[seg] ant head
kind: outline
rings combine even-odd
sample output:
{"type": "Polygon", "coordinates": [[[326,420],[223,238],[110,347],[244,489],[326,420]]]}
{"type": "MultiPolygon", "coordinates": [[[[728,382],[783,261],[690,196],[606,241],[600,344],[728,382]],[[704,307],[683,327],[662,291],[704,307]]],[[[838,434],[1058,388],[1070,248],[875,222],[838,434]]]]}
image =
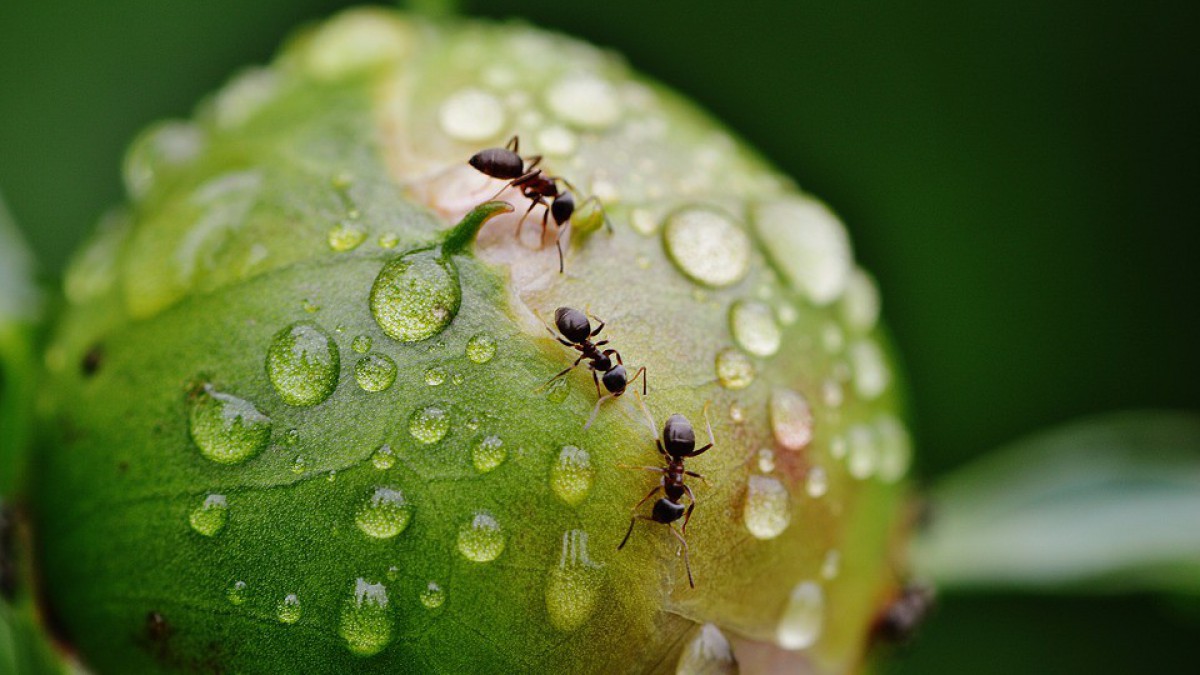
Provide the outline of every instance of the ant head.
{"type": "Polygon", "coordinates": [[[576,206],[574,198],[570,191],[563,190],[555,199],[551,205],[551,212],[555,221],[560,227],[569,221],[573,214],[576,206]]]}
{"type": "Polygon", "coordinates": [[[587,315],[577,309],[566,307],[560,307],[555,312],[554,318],[557,329],[568,340],[577,344],[584,342],[590,337],[591,327],[587,315]]]}
{"type": "Polygon", "coordinates": [[[692,425],[685,417],[677,413],[671,415],[664,424],[662,437],[666,451],[673,457],[685,456],[695,448],[696,439],[692,425]]]}
{"type": "Polygon", "coordinates": [[[493,178],[509,180],[522,176],[524,172],[524,161],[519,154],[509,148],[489,148],[478,152],[471,157],[468,163],[474,168],[484,174],[493,178]]]}
{"type": "MultiPolygon", "coordinates": [[[[602,381],[606,389],[611,393],[618,396],[624,393],[627,385],[627,373],[625,367],[619,364],[611,367],[602,375],[602,381]]],[[[611,366],[611,359],[608,364],[611,366]]]]}

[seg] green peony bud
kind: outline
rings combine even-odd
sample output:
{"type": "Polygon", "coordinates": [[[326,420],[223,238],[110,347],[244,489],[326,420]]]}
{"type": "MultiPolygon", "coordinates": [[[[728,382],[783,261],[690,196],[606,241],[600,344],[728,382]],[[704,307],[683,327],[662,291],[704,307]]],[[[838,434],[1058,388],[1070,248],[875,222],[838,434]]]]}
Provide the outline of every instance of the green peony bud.
{"type": "Polygon", "coordinates": [[[426,23],[383,10],[357,10],[301,34],[271,66],[245,71],[203,106],[194,121],[157,124],[136,141],[124,165],[130,205],[109,218],[72,266],[65,283],[68,306],[45,356],[49,374],[39,407],[45,437],[35,495],[46,594],[69,640],[99,672],[730,672],[788,666],[831,674],[862,664],[871,622],[904,578],[903,482],[911,453],[873,281],[855,266],[842,223],[689,103],[630,72],[620,60],[585,44],[517,25],[426,23]],[[686,463],[697,506],[686,531],[693,590],[675,537],[662,524],[639,521],[620,552],[632,508],[661,478],[628,466],[663,467],[654,436],[674,412],[689,419],[702,446],[709,417],[716,446],[686,463]],[[547,389],[543,384],[577,357],[543,327],[559,306],[586,308],[607,322],[602,334],[633,372],[645,366],[652,432],[632,392],[596,407],[597,390],[584,364],[547,389]],[[473,154],[518,134],[523,155],[544,155],[541,168],[570,182],[580,207],[575,238],[563,237],[565,272],[560,274],[554,223],[514,190],[505,190],[466,163],[473,154]]]}

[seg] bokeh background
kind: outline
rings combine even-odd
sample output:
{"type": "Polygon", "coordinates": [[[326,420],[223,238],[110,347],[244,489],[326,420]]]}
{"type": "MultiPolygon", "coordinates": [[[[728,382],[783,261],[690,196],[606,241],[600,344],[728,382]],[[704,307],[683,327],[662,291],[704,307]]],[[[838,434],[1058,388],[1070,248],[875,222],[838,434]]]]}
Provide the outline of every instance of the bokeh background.
{"type": "MultiPolygon", "coordinates": [[[[542,0],[460,3],[469,15],[521,19],[621,51],[635,67],[696,99],[844,217],[863,263],[880,279],[886,316],[907,363],[919,449],[917,474],[925,482],[1021,435],[1087,414],[1134,408],[1200,409],[1200,53],[1200,6],[1192,0],[1131,4],[1057,0],[796,3],[611,0],[575,4],[542,0]]],[[[330,0],[30,2],[3,0],[0,4],[0,189],[42,261],[42,273],[51,281],[102,209],[120,200],[119,164],[124,148],[138,130],[154,119],[188,115],[194,104],[244,64],[265,62],[290,30],[351,3],[330,0]]],[[[1193,669],[1200,614],[1197,602],[1146,596],[1095,598],[1000,594],[948,595],[915,644],[897,654],[886,673],[1170,673],[1193,669]]]]}

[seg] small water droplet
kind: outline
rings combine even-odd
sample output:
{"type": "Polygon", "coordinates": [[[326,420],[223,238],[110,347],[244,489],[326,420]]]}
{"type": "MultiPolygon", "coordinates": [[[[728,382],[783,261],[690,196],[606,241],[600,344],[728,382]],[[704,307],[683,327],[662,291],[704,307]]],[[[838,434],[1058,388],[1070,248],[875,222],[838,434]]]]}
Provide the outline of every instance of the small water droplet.
{"type": "Polygon", "coordinates": [[[743,513],[743,519],[747,528],[754,537],[765,540],[777,537],[789,526],[791,517],[790,496],[786,488],[779,480],[768,476],[752,475],[749,479],[743,513]]]}
{"type": "Polygon", "coordinates": [[[336,482],[337,476],[337,470],[331,470],[327,473],[326,478],[327,482],[331,483],[336,482]]]}
{"type": "Polygon", "coordinates": [[[807,494],[813,498],[819,498],[825,495],[828,490],[828,475],[825,469],[820,466],[813,466],[809,468],[806,476],[805,487],[807,494]]]}
{"type": "Polygon", "coordinates": [[[297,455],[294,459],[291,468],[291,472],[298,475],[304,473],[307,469],[307,461],[303,456],[297,455]]]}
{"type": "Polygon", "coordinates": [[[744,389],[753,382],[756,374],[754,365],[748,357],[736,348],[728,347],[717,353],[715,361],[717,380],[722,387],[732,390],[744,389]]]}
{"type": "Polygon", "coordinates": [[[847,431],[848,441],[847,467],[850,475],[859,480],[867,479],[877,471],[879,460],[879,448],[874,434],[871,428],[862,424],[856,424],[847,431]]]}
{"type": "Polygon", "coordinates": [[[412,508],[400,490],[387,487],[377,487],[368,499],[363,502],[358,509],[355,522],[359,529],[369,536],[381,539],[392,538],[403,532],[409,523],[412,513],[412,508]]]}
{"type": "Polygon", "coordinates": [[[204,499],[201,505],[195,508],[189,515],[189,522],[192,529],[203,536],[212,537],[224,529],[228,520],[229,510],[225,495],[211,494],[204,499]]]}
{"type": "Polygon", "coordinates": [[[775,456],[773,450],[766,448],[762,448],[757,452],[758,460],[758,466],[761,472],[766,473],[772,473],[775,469],[775,456]]]}
{"type": "Polygon", "coordinates": [[[833,580],[839,575],[841,559],[840,552],[836,549],[831,549],[825,554],[821,568],[821,576],[826,580],[833,580]]]}
{"type": "Polygon", "coordinates": [[[202,390],[192,396],[189,418],[190,434],[203,456],[212,461],[224,464],[235,464],[240,463],[259,453],[268,442],[271,434],[271,421],[249,402],[234,396],[216,391],[212,386],[205,384],[202,390]]]}
{"type": "Polygon", "coordinates": [[[548,109],[566,123],[586,129],[605,129],[619,120],[622,112],[619,96],[615,88],[607,81],[588,74],[570,74],[552,84],[546,92],[545,99],[548,109]]]}
{"type": "Polygon", "coordinates": [[[807,400],[803,395],[793,390],[784,388],[777,388],[772,391],[769,403],[769,415],[775,440],[782,446],[790,450],[801,450],[811,442],[813,430],[813,415],[807,400]]]}
{"type": "Polygon", "coordinates": [[[242,605],[246,600],[248,586],[245,581],[238,580],[230,584],[226,591],[226,595],[229,602],[236,606],[242,605]]]}
{"type": "Polygon", "coordinates": [[[546,398],[551,402],[560,404],[565,401],[569,393],[569,389],[566,378],[561,378],[551,383],[547,388],[546,398]]]}
{"type": "Polygon", "coordinates": [[[420,601],[425,608],[432,610],[439,608],[445,603],[445,593],[441,586],[433,581],[429,581],[425,589],[420,592],[420,601]]]}
{"type": "Polygon", "coordinates": [[[880,478],[886,482],[894,482],[900,480],[908,470],[912,455],[912,442],[908,432],[902,423],[890,415],[884,415],[874,422],[879,444],[879,459],[878,474],[880,478]]]}
{"type": "Polygon", "coordinates": [[[434,366],[426,370],[424,374],[424,379],[427,385],[432,386],[439,386],[445,382],[446,378],[446,372],[443,368],[434,366]]]}
{"type": "Polygon", "coordinates": [[[336,388],[340,371],[340,353],[334,340],[323,328],[312,322],[297,322],[276,334],[269,349],[266,364],[267,373],[276,391],[286,404],[296,406],[313,406],[326,400],[336,388]]]}
{"type": "Polygon", "coordinates": [[[848,326],[861,333],[869,332],[878,322],[881,307],[877,287],[870,275],[860,268],[855,268],[851,273],[841,302],[842,316],[848,326]]]}
{"type": "Polygon", "coordinates": [[[483,563],[495,560],[503,551],[505,547],[505,539],[499,524],[493,515],[486,511],[477,511],[471,520],[460,527],[457,539],[457,548],[462,555],[469,560],[483,563]]]}
{"type": "Polygon", "coordinates": [[[798,311],[792,304],[784,302],[780,304],[777,310],[777,315],[781,324],[787,326],[793,325],[798,320],[798,311]]]}
{"type": "Polygon", "coordinates": [[[659,218],[655,217],[653,213],[644,209],[634,209],[630,215],[630,224],[634,230],[643,235],[648,236],[654,235],[658,230],[661,223],[659,218]]]}
{"type": "Polygon", "coordinates": [[[484,473],[492,471],[505,461],[507,454],[502,440],[498,436],[490,435],[478,440],[474,446],[472,454],[473,463],[477,471],[484,473]]]}
{"type": "Polygon", "coordinates": [[[379,447],[371,456],[372,465],[377,469],[382,471],[390,469],[395,465],[396,459],[395,454],[390,445],[384,444],[379,447]]]}
{"type": "Polygon", "coordinates": [[[279,601],[277,608],[277,617],[280,622],[286,624],[294,624],[301,618],[302,612],[301,602],[296,594],[289,594],[279,601]]]}
{"type": "Polygon", "coordinates": [[[379,247],[387,250],[394,249],[399,243],[399,236],[393,233],[383,233],[378,238],[377,242],[379,247]]]}
{"type": "Polygon", "coordinates": [[[370,307],[376,322],[387,335],[400,342],[414,342],[427,339],[441,332],[455,316],[461,303],[461,290],[456,269],[449,261],[439,259],[433,250],[424,250],[405,254],[390,261],[382,268],[373,285],[370,296],[370,307]]]}
{"type": "Polygon", "coordinates": [[[577,148],[577,137],[571,130],[559,125],[551,125],[538,132],[537,137],[537,147],[544,154],[551,157],[569,157],[577,148]]]}
{"type": "Polygon", "coordinates": [[[386,576],[389,581],[397,581],[400,577],[400,569],[397,565],[389,566],[386,572],[386,576]]]}
{"type": "Polygon", "coordinates": [[[886,363],[885,358],[878,344],[871,340],[861,340],[851,345],[849,349],[849,355],[853,364],[854,382],[855,390],[863,399],[872,400],[878,397],[886,389],[890,382],[890,371],[886,363]]]}
{"type": "Polygon", "coordinates": [[[148,194],[161,176],[188,164],[198,157],[205,144],[204,132],[194,124],[176,121],[157,123],[137,137],[124,158],[123,175],[126,190],[132,199],[140,200],[148,194]]]}
{"type": "Polygon", "coordinates": [[[763,303],[752,301],[738,301],[732,305],[730,312],[730,326],[734,338],[742,348],[753,355],[765,357],[773,355],[778,351],[782,340],[782,333],[774,318],[771,308],[763,303]]]}
{"type": "Polygon", "coordinates": [[[321,307],[310,299],[306,298],[301,303],[302,308],[306,313],[313,314],[320,311],[321,307]]]}
{"type": "Polygon", "coordinates": [[[487,140],[499,134],[507,120],[502,102],[488,92],[473,88],[458,91],[445,100],[439,108],[438,119],[442,131],[456,140],[467,142],[475,142],[487,140]]]}
{"type": "Polygon", "coordinates": [[[694,636],[681,653],[676,668],[676,675],[738,675],[739,668],[728,640],[714,624],[707,623],[698,628],[694,636]]]}
{"type": "Polygon", "coordinates": [[[482,364],[489,362],[495,355],[497,348],[495,339],[486,334],[477,334],[468,341],[466,348],[466,355],[473,363],[482,364]]]}
{"type": "Polygon", "coordinates": [[[748,269],[750,256],[750,240],[742,228],[728,214],[708,208],[688,207],[674,213],[668,217],[663,233],[664,246],[668,255],[678,268],[693,281],[713,287],[724,287],[743,279],[748,269]]]}
{"type": "Polygon", "coordinates": [[[300,439],[300,433],[298,429],[293,428],[285,431],[280,440],[282,446],[290,448],[295,447],[298,443],[300,439]]]}
{"type": "Polygon", "coordinates": [[[846,440],[843,436],[839,435],[833,437],[830,441],[830,455],[835,459],[842,460],[847,454],[846,440]]]}
{"type": "Polygon", "coordinates": [[[441,407],[434,405],[430,405],[414,411],[410,417],[408,429],[412,437],[425,444],[433,444],[439,442],[449,430],[450,420],[448,413],[441,407]]]}
{"type": "Polygon", "coordinates": [[[847,283],[852,262],[852,254],[849,239],[843,226],[836,216],[823,205],[815,201],[791,198],[762,204],[756,210],[754,221],[759,234],[766,244],[765,249],[785,276],[814,303],[821,306],[826,305],[840,297],[847,283]]]}
{"type": "Polygon", "coordinates": [[[780,647],[790,650],[799,650],[808,648],[816,642],[822,631],[824,619],[824,594],[818,583],[806,581],[797,585],[790,594],[777,628],[776,637],[780,647]]]}
{"type": "Polygon", "coordinates": [[[359,577],[355,582],[353,593],[343,606],[339,633],[346,641],[350,651],[359,656],[369,656],[379,653],[391,642],[392,628],[388,610],[388,596],[385,586],[381,583],[373,583],[359,577]]]}
{"type": "Polygon", "coordinates": [[[586,450],[573,446],[565,446],[561,450],[557,460],[552,468],[550,481],[552,489],[557,496],[569,505],[575,506],[582,502],[587,496],[592,484],[593,472],[589,454],[586,450]]]}
{"type": "Polygon", "coordinates": [[[746,413],[744,408],[737,402],[730,403],[729,412],[730,420],[735,424],[743,424],[746,420],[746,413]]]}
{"type": "Polygon", "coordinates": [[[358,247],[366,239],[367,233],[361,226],[353,222],[347,220],[340,222],[328,231],[327,240],[329,247],[335,252],[348,252],[358,247]]]}
{"type": "Polygon", "coordinates": [[[352,342],[352,348],[356,353],[365,354],[369,352],[372,346],[373,342],[372,338],[367,335],[357,335],[352,342]]]}
{"type": "Polygon", "coordinates": [[[821,397],[824,404],[830,408],[838,408],[844,403],[844,392],[841,384],[835,378],[828,378],[823,381],[821,385],[821,397]]]}
{"type": "Polygon", "coordinates": [[[581,627],[593,613],[602,583],[601,567],[590,559],[588,552],[588,534],[582,530],[571,530],[564,533],[562,538],[560,560],[557,566],[551,569],[546,589],[545,602],[551,624],[560,631],[571,632],[581,627]]]}
{"type": "Polygon", "coordinates": [[[840,353],[844,346],[845,340],[844,334],[840,326],[832,321],[822,326],[821,333],[821,339],[824,349],[831,355],[840,353]]]}
{"type": "Polygon", "coordinates": [[[397,376],[397,366],[391,358],[385,355],[377,353],[372,353],[358,360],[355,366],[355,375],[356,381],[360,388],[368,392],[381,392],[391,388],[397,376]]]}

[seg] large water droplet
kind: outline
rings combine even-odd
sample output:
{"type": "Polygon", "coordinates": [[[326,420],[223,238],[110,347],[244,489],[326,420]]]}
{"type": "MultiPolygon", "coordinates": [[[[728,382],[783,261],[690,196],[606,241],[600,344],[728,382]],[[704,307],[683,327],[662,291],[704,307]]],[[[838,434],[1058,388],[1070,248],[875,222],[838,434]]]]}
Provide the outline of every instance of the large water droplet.
{"type": "Polygon", "coordinates": [[[390,469],[395,465],[396,459],[395,454],[390,445],[384,444],[377,449],[371,456],[372,465],[377,469],[382,471],[390,469]]]}
{"type": "Polygon", "coordinates": [[[820,466],[813,466],[808,469],[805,481],[805,488],[808,495],[813,498],[819,498],[825,495],[828,490],[828,475],[825,469],[820,466]]]}
{"type": "Polygon", "coordinates": [[[249,402],[234,396],[216,391],[211,385],[204,385],[203,389],[192,396],[189,420],[190,434],[203,456],[210,460],[223,464],[238,464],[259,453],[271,438],[271,421],[249,402]]]}
{"type": "Polygon", "coordinates": [[[413,342],[426,339],[442,331],[456,315],[461,302],[461,290],[456,269],[449,261],[439,259],[432,250],[409,252],[389,262],[382,268],[373,285],[370,296],[370,307],[376,322],[387,335],[400,342],[413,342]]]}
{"type": "Polygon", "coordinates": [[[373,353],[362,358],[355,364],[355,378],[360,388],[368,392],[379,392],[384,391],[391,387],[397,376],[397,366],[391,358],[383,354],[373,353]]]}
{"type": "Polygon", "coordinates": [[[371,656],[381,651],[390,643],[392,635],[392,626],[388,614],[388,596],[385,586],[381,583],[371,583],[360,577],[355,583],[353,594],[346,602],[343,607],[339,632],[346,641],[350,651],[359,656],[371,656]]]}
{"type": "Polygon", "coordinates": [[[450,420],[448,413],[442,407],[431,405],[415,410],[409,418],[409,431],[412,437],[425,444],[433,444],[439,442],[449,430],[450,420]]]}
{"type": "Polygon", "coordinates": [[[229,510],[225,496],[218,494],[210,494],[204,500],[201,505],[195,508],[189,515],[189,522],[192,529],[203,536],[210,537],[214,536],[223,530],[228,520],[229,510]]]}
{"type": "Polygon", "coordinates": [[[887,482],[894,482],[902,478],[908,470],[912,454],[912,443],[907,429],[895,418],[890,415],[885,415],[876,420],[875,427],[878,440],[879,461],[878,474],[881,479],[887,482]]]}
{"type": "Polygon", "coordinates": [[[855,390],[863,399],[870,400],[878,397],[887,387],[890,382],[890,371],[887,365],[883,354],[877,343],[871,340],[861,340],[851,345],[849,349],[849,355],[853,365],[855,390]]]}
{"type": "Polygon", "coordinates": [[[850,475],[857,479],[867,479],[877,470],[879,462],[879,448],[876,437],[871,428],[863,424],[856,424],[847,431],[848,452],[847,457],[847,467],[850,475]]]}
{"type": "Polygon", "coordinates": [[[472,454],[473,463],[477,471],[484,473],[490,472],[499,466],[506,458],[506,451],[502,440],[498,436],[490,435],[480,439],[475,443],[472,454]]]}
{"type": "Polygon", "coordinates": [[[620,119],[621,107],[619,96],[614,86],[605,80],[586,74],[570,74],[551,85],[545,96],[546,103],[550,111],[568,124],[589,129],[602,129],[610,126],[620,119]]]}
{"type": "Polygon", "coordinates": [[[231,583],[226,590],[226,597],[232,605],[239,606],[245,603],[248,592],[248,586],[246,582],[238,580],[231,583]]]}
{"type": "Polygon", "coordinates": [[[815,304],[825,305],[837,299],[845,288],[851,267],[852,255],[849,239],[840,221],[824,205],[812,200],[788,199],[764,204],[758,208],[755,217],[755,226],[766,244],[765,249],[789,280],[815,304]]]}
{"type": "Polygon", "coordinates": [[[586,450],[573,446],[565,446],[561,450],[556,462],[552,468],[550,480],[552,489],[557,496],[569,505],[575,506],[582,502],[586,497],[592,485],[593,471],[589,454],[586,450]]]}
{"type": "Polygon", "coordinates": [[[369,536],[382,539],[394,537],[402,532],[407,526],[411,518],[412,508],[400,490],[387,487],[377,487],[368,499],[361,504],[357,512],[355,522],[358,528],[369,536]]]}
{"type": "Polygon", "coordinates": [[[694,636],[681,653],[676,668],[676,675],[738,675],[739,669],[728,640],[714,624],[707,623],[698,628],[694,636]]]}
{"type": "Polygon", "coordinates": [[[663,231],[664,246],[670,258],[683,273],[696,282],[715,287],[728,286],[742,279],[748,270],[750,255],[750,241],[743,229],[729,216],[722,212],[709,208],[689,207],[678,211],[669,216],[663,231]]]}
{"type": "Polygon", "coordinates": [[[460,527],[457,539],[457,547],[460,553],[468,559],[477,562],[489,562],[495,560],[503,551],[505,547],[505,539],[500,526],[495,517],[486,511],[480,511],[475,513],[471,520],[460,527]]]}
{"type": "Polygon", "coordinates": [[[587,548],[588,536],[584,530],[571,530],[563,534],[560,560],[557,566],[551,569],[546,590],[546,608],[552,625],[560,631],[571,632],[580,627],[593,614],[603,578],[600,566],[590,560],[587,548]]]}
{"type": "Polygon", "coordinates": [[[789,526],[791,517],[790,498],[788,490],[778,479],[768,476],[753,475],[749,478],[743,513],[744,523],[752,535],[759,539],[772,539],[780,535],[789,526]]]}
{"type": "Polygon", "coordinates": [[[361,226],[354,222],[346,220],[340,222],[328,231],[327,240],[329,247],[335,252],[346,252],[357,248],[366,239],[367,233],[361,226]]]}
{"type": "Polygon", "coordinates": [[[430,581],[420,594],[420,601],[425,608],[432,610],[441,607],[445,601],[445,592],[441,586],[434,581],[430,581]]]}
{"type": "Polygon", "coordinates": [[[729,346],[717,353],[715,361],[716,374],[719,384],[726,389],[737,390],[742,389],[750,385],[755,377],[755,370],[754,365],[748,357],[737,349],[729,346]]]}
{"type": "Polygon", "coordinates": [[[318,404],[327,399],[337,386],[340,369],[340,356],[338,348],[332,337],[322,327],[310,322],[298,322],[276,334],[269,349],[266,364],[267,373],[275,389],[286,404],[297,406],[310,406],[318,404]]]}
{"type": "Polygon", "coordinates": [[[296,594],[289,594],[280,601],[277,607],[277,617],[280,622],[286,624],[294,624],[301,618],[302,612],[301,602],[296,594]]]}
{"type": "Polygon", "coordinates": [[[494,95],[479,89],[469,88],[458,91],[445,100],[439,108],[438,119],[441,129],[452,138],[465,142],[476,142],[488,140],[499,134],[505,123],[506,117],[503,105],[494,95]]]}
{"type": "Polygon", "coordinates": [[[466,355],[473,363],[482,364],[489,362],[494,357],[497,347],[495,339],[486,334],[477,334],[468,341],[466,348],[466,355]]]}
{"type": "Polygon", "coordinates": [[[824,620],[824,594],[818,583],[806,581],[797,585],[791,592],[778,625],[776,635],[779,646],[791,650],[800,650],[812,646],[820,636],[824,620]]]}
{"type": "Polygon", "coordinates": [[[801,450],[811,442],[813,431],[813,415],[807,399],[801,394],[793,390],[784,388],[777,388],[772,391],[769,403],[769,415],[775,440],[783,447],[792,450],[801,450]]]}
{"type": "Polygon", "coordinates": [[[764,357],[776,354],[781,344],[782,334],[770,307],[762,303],[754,301],[740,301],[733,304],[730,313],[730,326],[734,338],[741,347],[751,354],[764,357]]]}

